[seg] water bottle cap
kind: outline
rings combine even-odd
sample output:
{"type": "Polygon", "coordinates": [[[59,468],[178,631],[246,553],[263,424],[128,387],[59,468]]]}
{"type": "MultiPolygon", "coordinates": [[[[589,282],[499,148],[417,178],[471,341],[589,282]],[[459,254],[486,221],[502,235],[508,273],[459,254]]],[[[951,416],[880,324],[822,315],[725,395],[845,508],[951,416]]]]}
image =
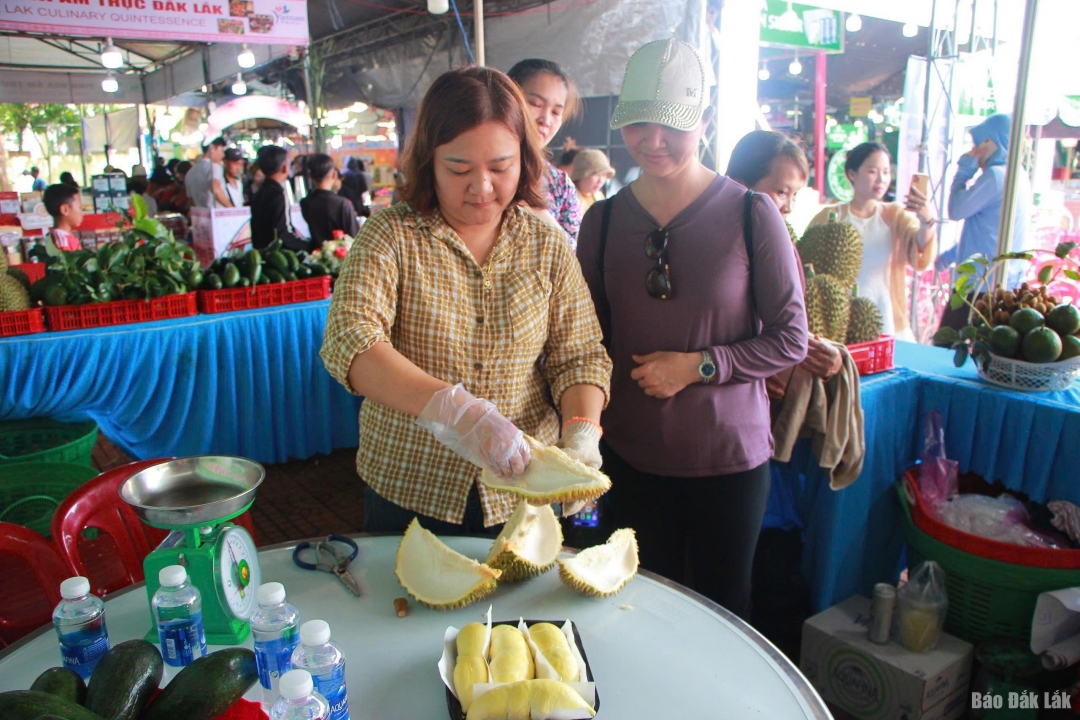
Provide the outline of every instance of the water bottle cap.
{"type": "Polygon", "coordinates": [[[75,599],[87,595],[90,591],[90,585],[87,577],[77,576],[62,581],[60,588],[61,596],[65,599],[75,599]]]}
{"type": "Polygon", "coordinates": [[[307,670],[299,669],[294,669],[288,671],[280,676],[279,687],[279,692],[282,697],[287,700],[294,700],[306,697],[312,694],[313,690],[313,681],[311,675],[307,670]]]}
{"type": "Polygon", "coordinates": [[[331,634],[328,623],[323,620],[316,619],[308,621],[302,624],[300,628],[300,640],[303,645],[319,645],[324,644],[330,640],[331,634]]]}
{"type": "Polygon", "coordinates": [[[258,589],[257,594],[257,600],[260,605],[275,605],[284,602],[286,594],[283,584],[277,582],[263,583],[258,589]]]}
{"type": "Polygon", "coordinates": [[[162,568],[159,572],[158,580],[160,585],[164,587],[175,587],[181,585],[187,578],[186,569],[180,565],[173,565],[162,568]]]}

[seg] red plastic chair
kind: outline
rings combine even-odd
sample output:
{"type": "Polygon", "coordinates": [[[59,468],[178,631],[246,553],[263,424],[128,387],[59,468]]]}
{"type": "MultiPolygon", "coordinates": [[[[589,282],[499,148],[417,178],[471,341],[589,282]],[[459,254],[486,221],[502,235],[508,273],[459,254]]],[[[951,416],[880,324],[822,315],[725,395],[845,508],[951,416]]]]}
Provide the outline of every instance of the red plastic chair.
{"type": "MultiPolygon", "coordinates": [[[[167,536],[168,531],[145,525],[119,495],[119,489],[123,482],[137,472],[171,458],[159,458],[124,465],[105,472],[79,487],[61,503],[53,515],[51,533],[60,555],[73,574],[87,577],[95,594],[101,596],[144,580],[143,559],[167,536]],[[90,527],[99,531],[98,537],[90,539],[82,534],[90,527]]],[[[233,520],[255,536],[249,512],[233,520]]]]}
{"type": "Polygon", "coordinates": [[[15,524],[0,522],[0,575],[4,580],[0,585],[0,647],[10,644],[42,626],[50,623],[52,611],[60,601],[60,583],[72,575],[50,543],[36,532],[15,524]]]}

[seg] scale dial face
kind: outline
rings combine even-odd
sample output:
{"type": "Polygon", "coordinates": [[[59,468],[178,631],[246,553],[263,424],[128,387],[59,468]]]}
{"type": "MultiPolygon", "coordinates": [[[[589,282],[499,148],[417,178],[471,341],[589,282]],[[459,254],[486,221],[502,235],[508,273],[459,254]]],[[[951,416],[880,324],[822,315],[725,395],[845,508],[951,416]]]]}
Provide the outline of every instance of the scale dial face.
{"type": "Polygon", "coordinates": [[[222,531],[217,541],[214,554],[215,585],[223,609],[237,619],[246,621],[257,607],[256,592],[261,582],[261,573],[255,544],[249,533],[241,527],[233,526],[222,531]]]}

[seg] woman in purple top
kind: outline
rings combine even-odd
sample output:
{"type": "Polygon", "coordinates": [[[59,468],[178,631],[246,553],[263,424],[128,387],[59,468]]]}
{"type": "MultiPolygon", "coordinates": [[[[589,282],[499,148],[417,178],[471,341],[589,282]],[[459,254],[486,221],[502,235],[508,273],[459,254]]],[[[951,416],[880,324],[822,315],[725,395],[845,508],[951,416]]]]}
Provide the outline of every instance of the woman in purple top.
{"type": "MultiPolygon", "coordinates": [[[[532,111],[542,146],[546,148],[558,132],[565,120],[575,117],[580,106],[580,100],[575,85],[559,64],[548,60],[538,59],[526,59],[516,63],[507,73],[521,88],[532,111]]],[[[567,233],[572,248],[576,247],[581,218],[577,190],[567,174],[557,168],[548,159],[544,183],[549,200],[549,210],[553,219],[567,233]]]]}
{"type": "Polygon", "coordinates": [[[628,150],[643,171],[640,177],[610,200],[596,203],[583,219],[578,254],[614,365],[610,404],[603,414],[603,467],[614,483],[606,502],[612,525],[636,529],[643,567],[685,583],[686,547],[690,547],[695,589],[744,617],[749,612],[751,564],[769,490],[769,462],[773,449],[765,379],[806,357],[807,327],[799,271],[784,222],[773,202],[704,167],[696,158],[703,130],[710,118],[702,63],[692,46],[674,39],[645,44],[629,61],[611,127],[621,129],[628,150]]]}

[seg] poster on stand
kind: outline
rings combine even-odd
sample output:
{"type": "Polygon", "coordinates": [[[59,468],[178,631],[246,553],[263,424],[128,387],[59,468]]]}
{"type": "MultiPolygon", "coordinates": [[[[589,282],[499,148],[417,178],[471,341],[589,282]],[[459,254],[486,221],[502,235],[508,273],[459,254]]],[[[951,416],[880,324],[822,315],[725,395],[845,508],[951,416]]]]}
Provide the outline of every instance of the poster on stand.
{"type": "Polygon", "coordinates": [[[203,268],[209,266],[216,258],[236,250],[245,251],[251,244],[251,230],[250,226],[251,214],[249,207],[216,209],[194,208],[191,211],[193,246],[198,260],[203,268]]]}

